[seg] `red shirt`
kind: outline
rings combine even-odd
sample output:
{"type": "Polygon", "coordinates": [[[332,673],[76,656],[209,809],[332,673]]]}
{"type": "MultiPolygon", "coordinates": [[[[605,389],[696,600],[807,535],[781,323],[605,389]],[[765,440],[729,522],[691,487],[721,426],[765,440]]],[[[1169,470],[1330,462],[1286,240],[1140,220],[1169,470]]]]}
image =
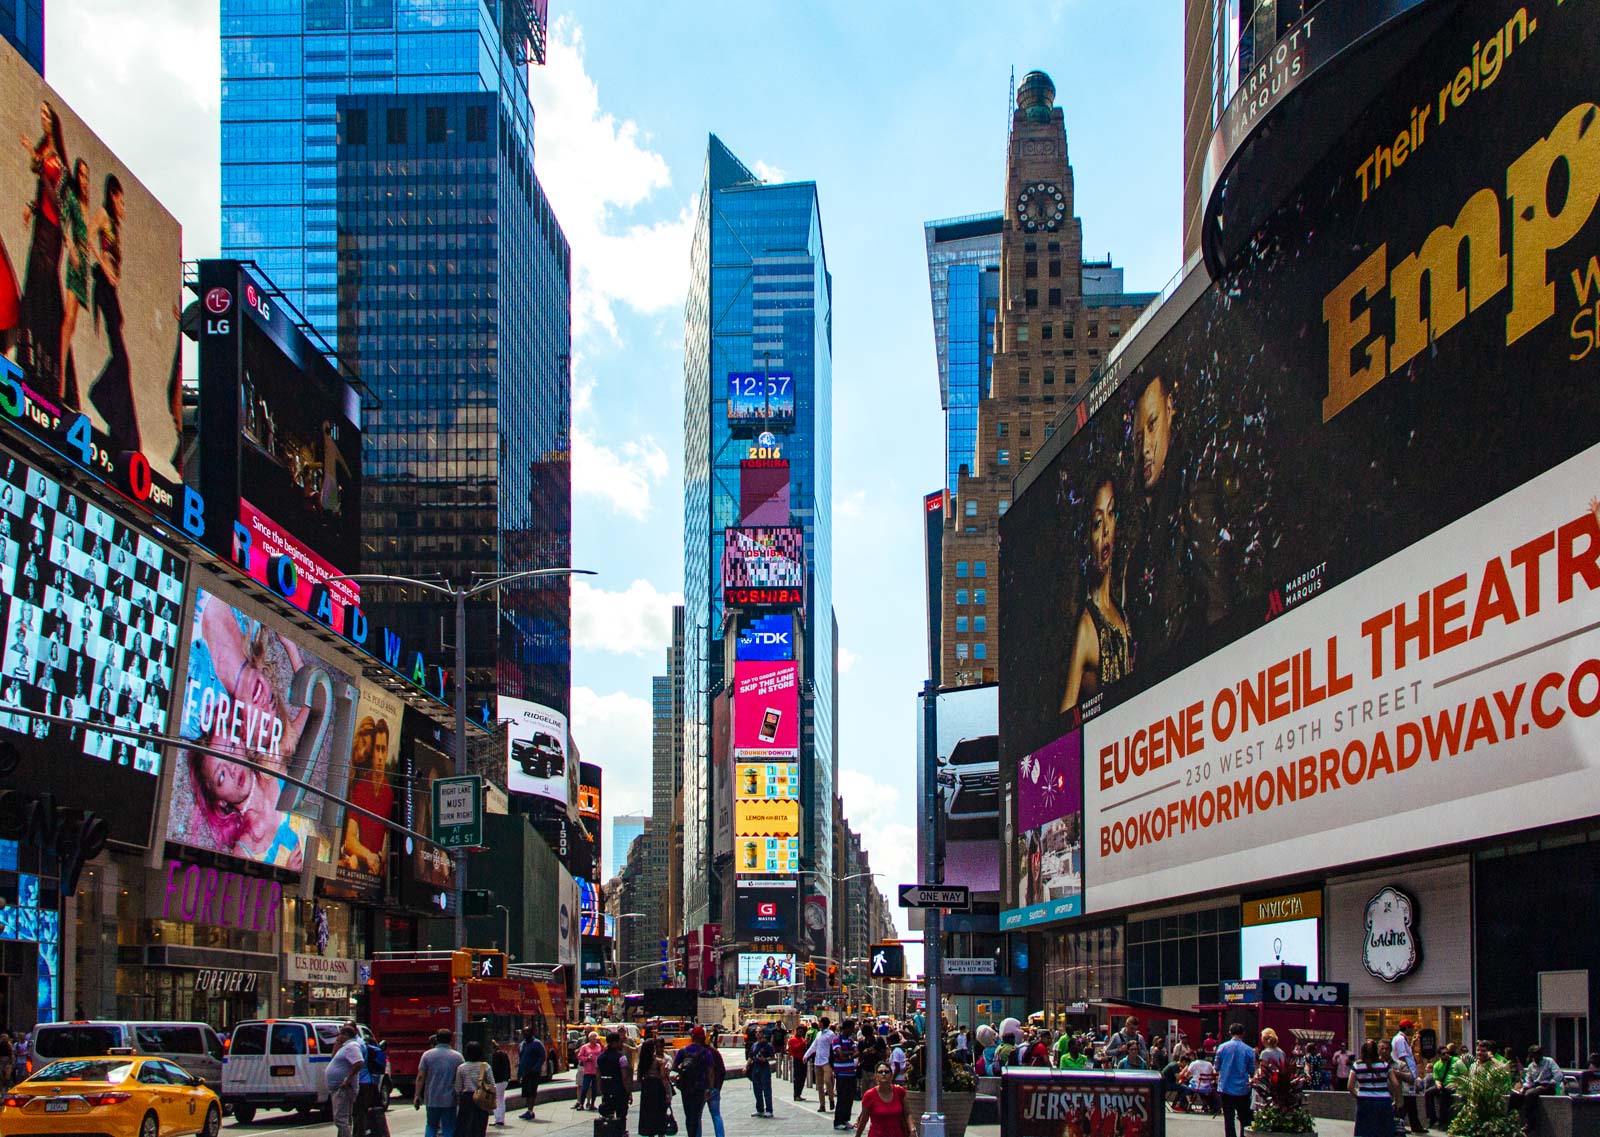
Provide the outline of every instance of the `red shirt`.
{"type": "Polygon", "coordinates": [[[892,1099],[884,1102],[879,1089],[876,1085],[866,1091],[860,1100],[861,1112],[871,1120],[866,1137],[903,1137],[905,1130],[905,1089],[897,1085],[891,1087],[892,1099]]]}
{"type": "Polygon", "coordinates": [[[791,1058],[799,1059],[803,1057],[808,1045],[800,1033],[791,1035],[786,1045],[787,1051],[791,1058]]]}

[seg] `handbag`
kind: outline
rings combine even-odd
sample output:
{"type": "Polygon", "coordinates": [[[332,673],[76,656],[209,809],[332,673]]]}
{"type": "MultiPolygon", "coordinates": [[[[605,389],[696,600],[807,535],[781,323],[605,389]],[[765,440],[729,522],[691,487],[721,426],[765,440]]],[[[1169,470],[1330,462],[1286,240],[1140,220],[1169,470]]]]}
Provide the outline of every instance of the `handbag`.
{"type": "Polygon", "coordinates": [[[486,1063],[481,1069],[477,1086],[472,1095],[473,1101],[477,1108],[486,1113],[493,1113],[496,1107],[497,1097],[494,1084],[489,1081],[489,1068],[486,1063]]]}
{"type": "Polygon", "coordinates": [[[665,1123],[665,1131],[668,1137],[674,1137],[679,1131],[675,1115],[669,1106],[666,1114],[665,1123]]]}

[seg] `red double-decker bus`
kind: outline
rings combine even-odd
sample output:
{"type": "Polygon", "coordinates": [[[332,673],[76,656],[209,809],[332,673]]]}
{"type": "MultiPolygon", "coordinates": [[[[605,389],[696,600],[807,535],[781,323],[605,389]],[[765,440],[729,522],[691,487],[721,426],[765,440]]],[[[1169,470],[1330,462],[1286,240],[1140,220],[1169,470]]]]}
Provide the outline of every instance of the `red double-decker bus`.
{"type": "Polygon", "coordinates": [[[508,976],[503,952],[458,950],[406,953],[380,953],[374,958],[368,992],[370,1024],[375,1036],[385,1043],[392,1083],[408,1096],[413,1092],[419,1060],[439,1029],[453,1029],[456,1004],[464,1003],[465,1038],[499,1042],[514,1064],[523,1030],[531,1027],[546,1046],[552,1068],[558,1072],[568,1067],[565,983],[559,973],[517,967],[508,976]]]}

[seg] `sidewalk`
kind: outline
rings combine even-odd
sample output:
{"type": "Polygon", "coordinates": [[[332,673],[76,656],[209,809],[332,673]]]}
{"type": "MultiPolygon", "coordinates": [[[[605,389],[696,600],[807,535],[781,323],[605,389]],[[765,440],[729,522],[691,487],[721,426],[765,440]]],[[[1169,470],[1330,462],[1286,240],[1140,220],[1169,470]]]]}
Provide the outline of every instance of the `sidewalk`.
{"type": "MultiPolygon", "coordinates": [[[[575,1066],[540,1083],[537,1099],[539,1103],[576,1101],[579,1072],[575,1066]]],[[[741,1079],[745,1077],[745,1060],[742,1046],[718,1048],[723,1057],[729,1079],[741,1079]]],[[[515,1101],[521,1109],[521,1092],[514,1089],[508,1093],[508,1101],[515,1101]]]]}

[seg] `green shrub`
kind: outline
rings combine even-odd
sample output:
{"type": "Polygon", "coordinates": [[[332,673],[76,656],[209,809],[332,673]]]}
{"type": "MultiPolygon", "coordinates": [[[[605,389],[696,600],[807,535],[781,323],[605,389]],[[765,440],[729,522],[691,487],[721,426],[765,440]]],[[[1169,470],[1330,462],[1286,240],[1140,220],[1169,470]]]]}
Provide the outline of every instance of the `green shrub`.
{"type": "Polygon", "coordinates": [[[1457,1081],[1455,1088],[1459,1103],[1458,1110],[1447,1131],[1457,1137],[1521,1137],[1523,1130],[1520,1118],[1511,1112],[1508,1097],[1513,1087],[1513,1075],[1508,1064],[1497,1059],[1474,1065],[1472,1070],[1457,1081]]]}

